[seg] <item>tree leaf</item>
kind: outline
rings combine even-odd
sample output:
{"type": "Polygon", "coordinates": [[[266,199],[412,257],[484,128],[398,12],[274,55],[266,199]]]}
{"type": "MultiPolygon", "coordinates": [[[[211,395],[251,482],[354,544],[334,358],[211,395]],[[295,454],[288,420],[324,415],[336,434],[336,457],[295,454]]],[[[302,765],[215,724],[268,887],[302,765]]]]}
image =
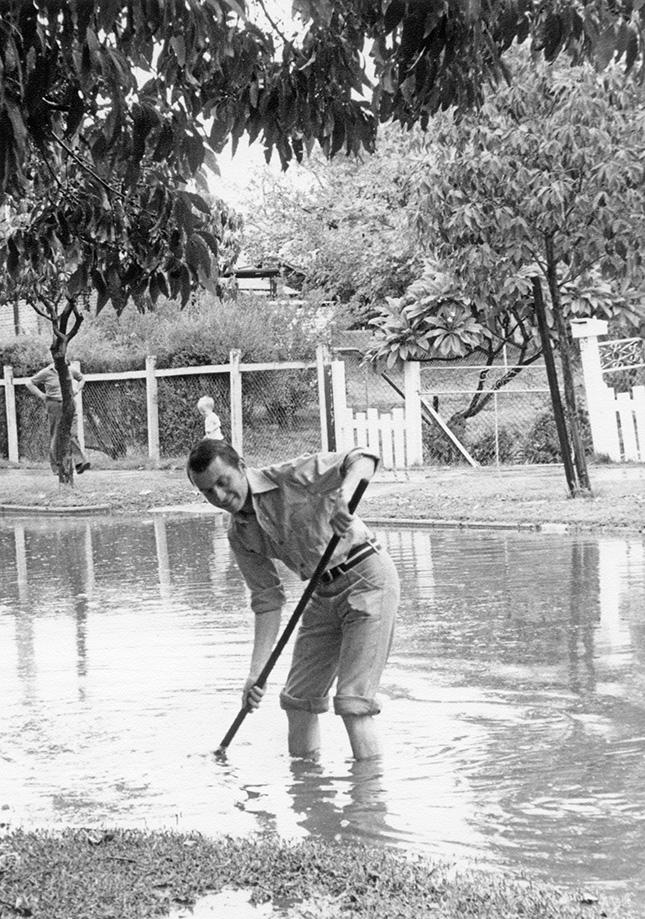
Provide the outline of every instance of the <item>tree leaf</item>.
{"type": "Polygon", "coordinates": [[[196,271],[201,269],[207,277],[211,272],[211,257],[209,248],[199,234],[195,233],[190,236],[186,246],[186,259],[189,265],[196,271]]]}

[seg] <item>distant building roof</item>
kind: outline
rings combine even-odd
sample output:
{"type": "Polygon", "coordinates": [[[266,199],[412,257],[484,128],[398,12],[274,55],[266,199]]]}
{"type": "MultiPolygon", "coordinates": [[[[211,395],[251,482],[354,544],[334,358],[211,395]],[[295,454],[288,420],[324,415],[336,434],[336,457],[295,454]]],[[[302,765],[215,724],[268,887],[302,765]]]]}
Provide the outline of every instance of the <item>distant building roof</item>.
{"type": "Polygon", "coordinates": [[[304,277],[304,271],[296,266],[282,260],[271,260],[266,262],[253,265],[239,266],[235,267],[224,273],[227,276],[234,276],[238,278],[271,278],[280,276],[286,274],[296,274],[304,277]]]}

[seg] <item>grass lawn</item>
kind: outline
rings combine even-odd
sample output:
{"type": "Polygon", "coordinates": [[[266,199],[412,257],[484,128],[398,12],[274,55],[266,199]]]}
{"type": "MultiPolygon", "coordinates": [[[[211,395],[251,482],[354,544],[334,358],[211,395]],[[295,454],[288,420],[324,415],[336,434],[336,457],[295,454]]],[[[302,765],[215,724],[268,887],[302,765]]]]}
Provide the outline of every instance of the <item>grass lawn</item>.
{"type": "Polygon", "coordinates": [[[382,848],[321,844],[312,840],[293,844],[272,838],[238,841],[230,839],[210,840],[200,836],[158,832],[68,830],[59,835],[16,831],[0,840],[0,917],[30,916],[36,919],[141,919],[165,915],[194,903],[199,897],[225,888],[248,891],[253,902],[273,905],[284,919],[338,919],[349,916],[383,919],[507,919],[636,919],[638,914],[617,900],[600,901],[587,892],[562,892],[547,885],[506,880],[500,875],[472,871],[456,872],[451,868],[382,848]]]}
{"type": "MultiPolygon", "coordinates": [[[[590,468],[593,496],[570,499],[561,466],[482,467],[474,469],[466,466],[428,467],[407,474],[381,471],[370,485],[361,506],[363,516],[380,520],[425,520],[466,523],[489,522],[516,525],[564,524],[575,529],[613,529],[645,532],[645,464],[623,464],[619,465],[597,465],[590,468]]],[[[162,469],[111,463],[109,467],[93,465],[92,469],[75,479],[74,488],[61,490],[55,477],[44,466],[16,469],[0,463],[0,505],[19,505],[52,509],[71,507],[106,506],[114,513],[139,513],[155,507],[197,503],[203,500],[187,479],[181,459],[165,464],[162,469]]]]}

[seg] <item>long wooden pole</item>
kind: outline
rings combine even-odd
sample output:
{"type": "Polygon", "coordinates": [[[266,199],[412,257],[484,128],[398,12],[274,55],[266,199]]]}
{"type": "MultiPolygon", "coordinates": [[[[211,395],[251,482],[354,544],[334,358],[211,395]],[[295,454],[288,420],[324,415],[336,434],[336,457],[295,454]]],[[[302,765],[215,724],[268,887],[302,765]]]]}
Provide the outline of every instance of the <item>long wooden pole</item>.
{"type": "MultiPolygon", "coordinates": [[[[340,540],[340,536],[334,534],[330,540],[296,607],[257,679],[253,685],[263,688],[271,672],[297,624],[297,623],[319,582],[340,540]]],[[[245,704],[241,708],[233,722],[215,752],[215,756],[220,759],[225,757],[226,750],[250,710],[249,706],[245,704]]],[[[348,504],[349,513],[354,512],[368,484],[368,479],[361,479],[356,488],[348,504]]]]}
{"type": "Polygon", "coordinates": [[[576,481],[563,408],[561,400],[556,369],[548,326],[540,278],[533,276],[532,281],[535,311],[542,347],[556,425],[567,483],[572,497],[576,495],[576,481]]]}

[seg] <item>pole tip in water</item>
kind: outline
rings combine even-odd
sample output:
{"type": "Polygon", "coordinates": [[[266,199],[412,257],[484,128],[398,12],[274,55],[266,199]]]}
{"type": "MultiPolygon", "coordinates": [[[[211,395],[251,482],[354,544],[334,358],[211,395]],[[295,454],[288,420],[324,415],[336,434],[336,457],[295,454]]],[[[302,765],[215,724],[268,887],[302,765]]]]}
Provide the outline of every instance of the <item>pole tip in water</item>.
{"type": "Polygon", "coordinates": [[[220,745],[214,752],[214,756],[217,761],[222,762],[226,762],[227,758],[226,748],[220,745]]]}

